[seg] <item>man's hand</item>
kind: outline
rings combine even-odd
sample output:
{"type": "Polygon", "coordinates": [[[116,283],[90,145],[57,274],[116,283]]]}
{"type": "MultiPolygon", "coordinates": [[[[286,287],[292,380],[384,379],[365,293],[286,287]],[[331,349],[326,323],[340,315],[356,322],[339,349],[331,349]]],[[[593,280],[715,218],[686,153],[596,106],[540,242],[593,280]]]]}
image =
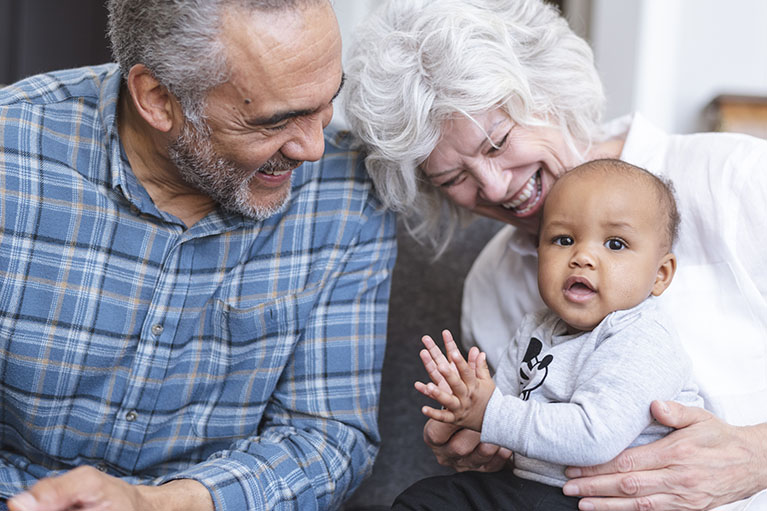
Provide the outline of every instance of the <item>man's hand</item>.
{"type": "Polygon", "coordinates": [[[450,467],[457,471],[464,471],[473,470],[487,472],[495,472],[502,469],[512,455],[511,451],[493,444],[480,443],[480,433],[429,419],[425,425],[423,434],[425,443],[430,447],[441,465],[450,467]]]}
{"type": "Polygon", "coordinates": [[[7,502],[10,511],[166,511],[178,509],[193,511],[199,510],[212,511],[214,508],[210,494],[202,484],[192,480],[178,480],[156,487],[131,485],[117,478],[105,474],[91,467],[80,467],[60,476],[41,480],[27,491],[15,496],[7,502]]]}
{"type": "Polygon", "coordinates": [[[767,487],[767,425],[744,427],[730,426],[703,409],[683,406],[677,403],[654,401],[651,407],[652,414],[660,423],[678,429],[665,437],[650,444],[626,450],[610,462],[599,466],[582,468],[567,468],[566,475],[572,479],[562,488],[566,495],[576,496],[611,497],[582,499],[579,504],[580,510],[631,511],[638,509],[655,510],[705,510],[748,497],[767,487]]]}

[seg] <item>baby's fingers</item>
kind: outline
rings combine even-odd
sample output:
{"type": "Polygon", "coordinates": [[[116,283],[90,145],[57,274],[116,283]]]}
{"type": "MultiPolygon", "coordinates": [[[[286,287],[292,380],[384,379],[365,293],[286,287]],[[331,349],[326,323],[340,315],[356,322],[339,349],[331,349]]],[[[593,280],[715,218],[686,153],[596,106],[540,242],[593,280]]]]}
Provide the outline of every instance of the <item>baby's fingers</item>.
{"type": "Polygon", "coordinates": [[[452,352],[451,351],[450,356],[451,360],[458,371],[461,379],[463,383],[467,385],[475,380],[475,370],[465,361],[463,357],[459,351],[456,350],[452,352]]]}
{"type": "Polygon", "coordinates": [[[414,384],[416,390],[425,396],[430,398],[432,397],[429,389],[428,385],[423,383],[419,381],[414,382],[414,384]]]}
{"type": "MultiPolygon", "coordinates": [[[[450,390],[451,393],[458,396],[463,396],[466,392],[466,385],[461,373],[455,368],[455,365],[449,366],[445,364],[440,364],[438,367],[441,374],[450,390]]],[[[461,358],[461,361],[465,364],[461,358]]]]}
{"type": "Polygon", "coordinates": [[[421,410],[424,415],[429,418],[442,422],[451,424],[455,422],[455,415],[447,409],[436,409],[432,407],[427,406],[423,406],[421,410]]]}
{"type": "Polygon", "coordinates": [[[426,349],[430,349],[432,347],[437,345],[429,335],[423,335],[421,339],[422,344],[423,344],[426,349]]]}
{"type": "Polygon", "coordinates": [[[438,364],[442,362],[449,363],[447,359],[440,349],[430,336],[426,335],[421,338],[421,340],[424,346],[431,356],[434,361],[438,364]]]}
{"type": "Polygon", "coordinates": [[[433,358],[428,350],[423,349],[419,351],[419,356],[425,369],[431,378],[435,383],[439,383],[442,379],[441,374],[438,369],[438,364],[433,358]],[[437,381],[435,381],[436,377],[437,381]]]}
{"type": "Polygon", "coordinates": [[[477,360],[479,356],[479,352],[478,348],[474,347],[472,347],[469,351],[467,359],[467,361],[470,367],[476,371],[477,364],[477,360]]]}
{"type": "MultiPolygon", "coordinates": [[[[444,391],[450,393],[451,389],[439,368],[437,362],[433,360],[430,353],[426,350],[421,350],[420,357],[429,377],[433,383],[437,385],[444,391]]],[[[443,365],[447,363],[446,360],[443,365]]]]}
{"type": "Polygon", "coordinates": [[[442,331],[442,335],[443,341],[445,348],[446,353],[449,353],[453,351],[458,350],[457,344],[455,342],[451,332],[447,329],[442,331]]]}
{"type": "Polygon", "coordinates": [[[436,401],[445,408],[454,408],[460,404],[457,398],[448,392],[445,392],[438,388],[435,384],[431,383],[424,384],[424,383],[417,381],[414,385],[417,390],[424,395],[436,401]]]}
{"type": "Polygon", "coordinates": [[[490,379],[491,377],[489,367],[487,363],[486,356],[486,352],[480,352],[478,357],[476,366],[475,373],[479,379],[490,379]]]}

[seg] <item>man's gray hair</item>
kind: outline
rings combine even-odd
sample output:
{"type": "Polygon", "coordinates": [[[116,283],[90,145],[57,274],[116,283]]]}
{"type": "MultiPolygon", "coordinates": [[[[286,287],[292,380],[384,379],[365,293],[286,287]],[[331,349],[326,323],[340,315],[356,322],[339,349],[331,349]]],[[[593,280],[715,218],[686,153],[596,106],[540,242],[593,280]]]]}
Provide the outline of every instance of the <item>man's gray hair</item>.
{"type": "Polygon", "coordinates": [[[444,249],[461,220],[471,215],[451,203],[433,186],[424,179],[419,168],[440,140],[442,121],[462,115],[469,117],[500,107],[518,124],[555,126],[560,129],[570,150],[579,155],[592,143],[598,133],[605,102],[602,86],[593,62],[593,54],[587,43],[575,35],[555,8],[538,0],[389,0],[358,29],[345,69],[345,115],[351,129],[367,146],[366,166],[385,205],[407,215],[409,231],[417,238],[431,243],[440,250],[444,249]]]}
{"type": "Polygon", "coordinates": [[[155,78],[178,99],[189,121],[199,126],[202,121],[207,91],[228,80],[228,67],[220,36],[225,9],[232,7],[250,11],[256,10],[269,11],[292,8],[311,3],[317,3],[322,0],[108,0],[109,32],[113,57],[119,64],[124,77],[136,63],[145,65],[155,78]]]}

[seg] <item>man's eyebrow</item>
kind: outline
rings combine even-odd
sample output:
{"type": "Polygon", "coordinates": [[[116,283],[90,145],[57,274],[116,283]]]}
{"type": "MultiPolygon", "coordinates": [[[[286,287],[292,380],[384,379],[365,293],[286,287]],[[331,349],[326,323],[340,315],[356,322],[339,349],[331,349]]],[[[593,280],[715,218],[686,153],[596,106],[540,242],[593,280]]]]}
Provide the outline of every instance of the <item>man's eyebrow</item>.
{"type": "Polygon", "coordinates": [[[269,117],[253,118],[247,120],[247,124],[254,126],[266,126],[278,124],[286,120],[303,116],[309,115],[315,111],[313,110],[291,110],[293,111],[279,112],[269,117]]]}
{"type": "MultiPolygon", "coordinates": [[[[309,115],[319,110],[319,108],[312,110],[306,109],[289,111],[283,112],[279,112],[269,117],[247,119],[248,124],[255,126],[265,126],[278,124],[286,120],[309,115]]],[[[332,103],[340,94],[345,82],[345,74],[342,74],[342,78],[339,87],[330,102],[332,103]]]]}
{"type": "Polygon", "coordinates": [[[331,100],[331,103],[339,96],[342,90],[346,80],[346,74],[342,72],[341,82],[336,92],[331,100]]]}

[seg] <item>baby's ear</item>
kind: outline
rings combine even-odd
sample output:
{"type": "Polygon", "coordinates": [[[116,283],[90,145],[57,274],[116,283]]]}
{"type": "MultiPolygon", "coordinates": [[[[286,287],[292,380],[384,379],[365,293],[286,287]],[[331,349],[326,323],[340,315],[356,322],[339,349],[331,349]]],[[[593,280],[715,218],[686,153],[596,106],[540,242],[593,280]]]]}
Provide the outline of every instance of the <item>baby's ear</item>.
{"type": "Polygon", "coordinates": [[[676,259],[673,253],[667,253],[661,260],[656,274],[656,278],[652,289],[651,294],[655,296],[659,296],[667,289],[671,282],[675,273],[676,267],[676,259]]]}

